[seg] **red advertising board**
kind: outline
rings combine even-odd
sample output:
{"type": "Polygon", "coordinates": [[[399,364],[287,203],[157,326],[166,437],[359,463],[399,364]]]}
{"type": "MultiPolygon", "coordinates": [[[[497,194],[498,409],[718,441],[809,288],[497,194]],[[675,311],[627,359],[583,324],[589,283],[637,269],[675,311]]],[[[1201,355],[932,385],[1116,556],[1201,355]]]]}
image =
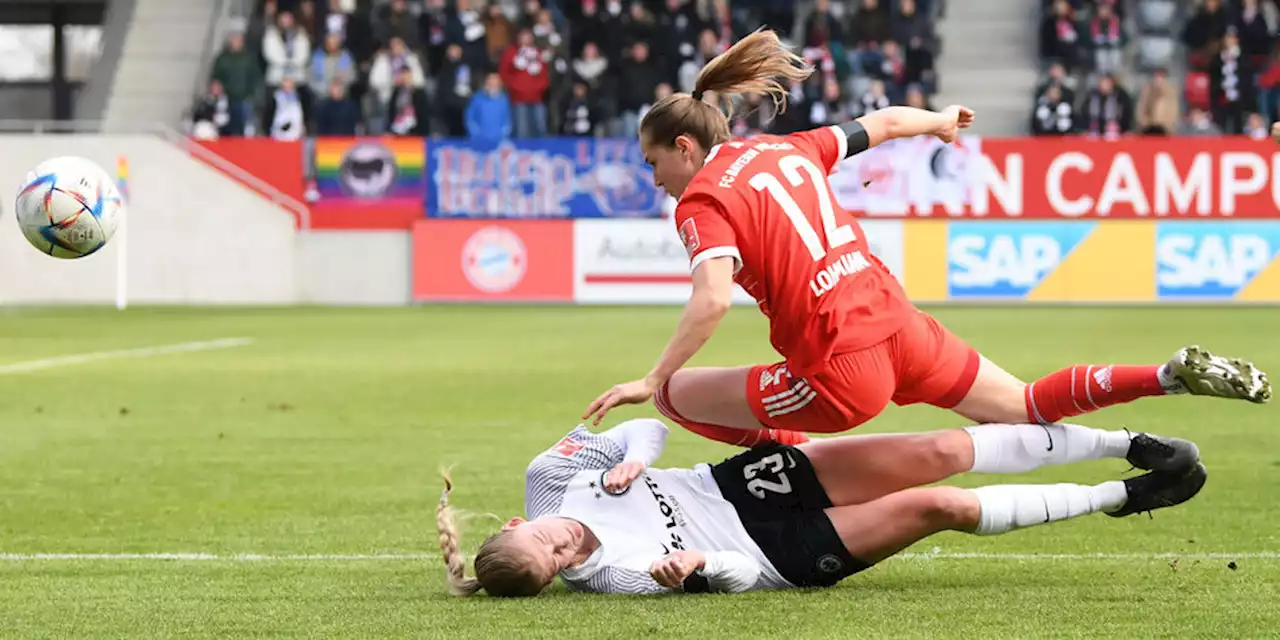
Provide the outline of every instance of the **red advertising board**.
{"type": "Polygon", "coordinates": [[[1280,146],[1241,137],[1211,138],[1134,137],[1117,140],[1099,140],[1074,137],[995,139],[967,137],[953,146],[928,138],[898,141],[843,162],[831,179],[842,205],[863,217],[916,218],[1057,219],[1237,219],[1280,218],[1280,146]]]}
{"type": "Polygon", "coordinates": [[[419,301],[534,301],[571,302],[574,297],[574,241],[573,220],[455,220],[423,219],[413,226],[413,298],[419,301]]]}

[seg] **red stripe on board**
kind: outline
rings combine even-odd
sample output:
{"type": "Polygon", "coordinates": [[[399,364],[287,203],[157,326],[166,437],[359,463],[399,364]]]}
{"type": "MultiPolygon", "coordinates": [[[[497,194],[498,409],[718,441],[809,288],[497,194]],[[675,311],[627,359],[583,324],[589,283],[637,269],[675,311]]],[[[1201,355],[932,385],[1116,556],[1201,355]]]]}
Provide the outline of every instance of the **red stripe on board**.
{"type": "Polygon", "coordinates": [[[686,284],[691,282],[691,276],[684,274],[589,274],[584,276],[584,283],[589,284],[686,284]]]}

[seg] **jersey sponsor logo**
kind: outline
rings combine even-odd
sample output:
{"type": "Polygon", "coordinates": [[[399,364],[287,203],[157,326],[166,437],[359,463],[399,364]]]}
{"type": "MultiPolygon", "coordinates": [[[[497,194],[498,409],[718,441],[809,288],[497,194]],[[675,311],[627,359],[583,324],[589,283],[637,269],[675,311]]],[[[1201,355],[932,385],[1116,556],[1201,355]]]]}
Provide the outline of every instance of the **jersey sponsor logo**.
{"type": "Polygon", "coordinates": [[[577,440],[570,436],[566,436],[550,449],[566,457],[571,457],[579,451],[585,448],[585,444],[577,440]]]}
{"type": "Polygon", "coordinates": [[[1252,222],[1167,222],[1157,226],[1156,262],[1157,292],[1160,297],[1230,298],[1238,293],[1273,261],[1280,248],[1280,223],[1252,222]]]}
{"type": "Polygon", "coordinates": [[[690,258],[692,258],[700,246],[700,241],[696,227],[695,219],[689,218],[680,225],[679,230],[679,236],[688,253],[690,258]]]}
{"type": "Polygon", "coordinates": [[[994,297],[1017,298],[1025,296],[1062,262],[1071,251],[1086,237],[1093,227],[1093,223],[1049,222],[973,222],[949,225],[948,258],[948,285],[951,298],[994,297]]]}
{"type": "Polygon", "coordinates": [[[676,529],[685,525],[685,520],[683,511],[675,497],[664,494],[656,482],[647,474],[643,474],[644,481],[655,501],[662,516],[665,520],[665,526],[670,536],[669,541],[672,547],[681,550],[685,549],[683,540],[676,529]]]}
{"type": "Polygon", "coordinates": [[[853,251],[843,255],[831,264],[822,269],[818,273],[810,282],[810,288],[816,298],[824,295],[833,289],[844,277],[854,275],[871,266],[861,251],[853,251]]]}

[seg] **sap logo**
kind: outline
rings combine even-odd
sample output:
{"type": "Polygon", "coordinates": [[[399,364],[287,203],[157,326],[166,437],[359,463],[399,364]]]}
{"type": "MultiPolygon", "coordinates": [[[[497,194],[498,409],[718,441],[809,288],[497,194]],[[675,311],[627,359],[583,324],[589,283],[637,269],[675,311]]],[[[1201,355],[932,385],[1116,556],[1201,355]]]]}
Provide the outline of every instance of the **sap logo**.
{"type": "Polygon", "coordinates": [[[1183,227],[1159,234],[1157,246],[1157,272],[1158,294],[1169,296],[1233,296],[1272,261],[1280,244],[1276,229],[1250,229],[1241,225],[1236,229],[1211,227],[1202,228],[1183,227]]]}
{"type": "Polygon", "coordinates": [[[949,246],[949,291],[953,297],[1024,297],[1063,262],[1066,257],[1092,229],[1093,225],[1086,223],[1049,223],[1015,222],[1011,223],[952,223],[949,246]]]}
{"type": "Polygon", "coordinates": [[[962,235],[952,240],[950,251],[954,267],[951,277],[951,284],[962,287],[989,287],[1003,282],[1015,287],[1031,287],[1061,262],[1062,248],[1058,240],[1050,236],[1026,235],[1017,238],[1003,235],[990,238],[962,235]]]}

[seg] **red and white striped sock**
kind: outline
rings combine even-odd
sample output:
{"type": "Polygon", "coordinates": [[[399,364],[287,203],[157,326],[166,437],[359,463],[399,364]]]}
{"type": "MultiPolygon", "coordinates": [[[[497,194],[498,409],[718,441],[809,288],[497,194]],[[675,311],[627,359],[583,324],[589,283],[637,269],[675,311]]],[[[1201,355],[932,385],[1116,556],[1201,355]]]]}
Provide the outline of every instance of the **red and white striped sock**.
{"type": "Polygon", "coordinates": [[[1168,392],[1161,373],[1162,365],[1075,365],[1048,375],[1028,385],[1024,391],[1028,420],[1044,424],[1056,423],[1064,418],[1089,413],[1108,406],[1130,402],[1142,397],[1164,395],[1168,392]]]}

